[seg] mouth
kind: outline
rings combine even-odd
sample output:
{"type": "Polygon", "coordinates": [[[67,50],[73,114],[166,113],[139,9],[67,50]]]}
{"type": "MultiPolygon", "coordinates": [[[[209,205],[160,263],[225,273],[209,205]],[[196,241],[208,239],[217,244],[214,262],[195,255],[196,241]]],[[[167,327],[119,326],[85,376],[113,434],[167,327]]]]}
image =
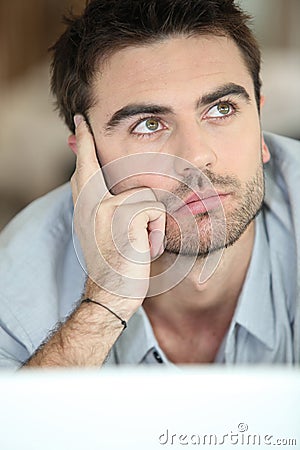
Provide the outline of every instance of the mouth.
{"type": "Polygon", "coordinates": [[[190,195],[190,196],[183,200],[183,204],[176,209],[175,209],[174,213],[182,214],[184,215],[191,214],[195,215],[200,214],[204,214],[208,213],[213,210],[217,209],[223,206],[223,201],[230,196],[230,193],[219,192],[213,191],[207,191],[205,192],[194,193],[190,195]]]}

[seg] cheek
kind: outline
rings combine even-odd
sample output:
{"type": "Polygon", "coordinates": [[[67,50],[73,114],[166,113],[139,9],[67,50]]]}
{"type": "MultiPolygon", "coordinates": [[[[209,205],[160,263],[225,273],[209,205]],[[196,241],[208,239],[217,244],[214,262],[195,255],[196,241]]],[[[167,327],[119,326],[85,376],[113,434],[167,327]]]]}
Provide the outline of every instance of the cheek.
{"type": "MultiPolygon", "coordinates": [[[[169,133],[165,133],[159,136],[159,139],[153,139],[149,138],[139,139],[136,137],[130,136],[124,131],[116,132],[114,136],[105,136],[101,134],[95,137],[98,158],[102,166],[122,157],[132,155],[142,155],[145,153],[155,153],[155,154],[163,152],[163,148],[169,137],[169,133]]],[[[151,166],[155,172],[155,161],[151,162],[151,166]]],[[[141,160],[141,165],[143,168],[143,160],[141,160]]],[[[161,167],[158,164],[158,171],[161,167]]]]}
{"type": "Polygon", "coordinates": [[[102,166],[110,163],[129,154],[130,153],[126,150],[126,146],[120,140],[114,136],[104,136],[101,134],[97,135],[99,136],[95,136],[95,140],[96,148],[98,159],[102,166]]]}
{"type": "Polygon", "coordinates": [[[240,129],[233,133],[223,137],[221,146],[219,142],[219,154],[218,163],[219,167],[215,169],[218,173],[225,170],[229,174],[231,173],[236,175],[241,181],[249,179],[256,170],[261,161],[261,139],[260,128],[256,126],[251,126],[249,123],[244,129],[240,129]]]}

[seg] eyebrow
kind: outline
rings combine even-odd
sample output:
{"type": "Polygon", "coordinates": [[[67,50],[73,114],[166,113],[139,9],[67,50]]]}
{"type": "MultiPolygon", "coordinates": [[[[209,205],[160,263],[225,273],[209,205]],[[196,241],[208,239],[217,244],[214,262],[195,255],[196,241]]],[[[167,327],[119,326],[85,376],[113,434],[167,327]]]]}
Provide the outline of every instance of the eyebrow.
{"type": "MultiPolygon", "coordinates": [[[[104,128],[106,132],[110,132],[122,122],[134,116],[144,114],[159,115],[174,114],[174,110],[170,107],[161,105],[145,103],[140,103],[136,104],[130,104],[123,107],[120,110],[116,111],[105,125],[104,128]]],[[[214,91],[204,94],[196,103],[197,108],[210,104],[222,98],[222,97],[230,95],[241,96],[249,103],[250,101],[250,97],[245,88],[234,83],[229,83],[219,87],[214,91]]]]}
{"type": "Polygon", "coordinates": [[[197,101],[197,108],[213,103],[223,97],[231,95],[239,96],[243,97],[248,104],[250,101],[250,96],[246,90],[243,86],[232,83],[227,84],[223,85],[218,88],[214,91],[203,95],[200,100],[197,101]]]}
{"type": "Polygon", "coordinates": [[[139,103],[141,104],[130,104],[122,108],[114,113],[109,121],[105,125],[105,130],[110,131],[118,125],[123,121],[131,117],[142,114],[161,115],[172,114],[175,112],[169,107],[159,105],[151,104],[139,103]]]}

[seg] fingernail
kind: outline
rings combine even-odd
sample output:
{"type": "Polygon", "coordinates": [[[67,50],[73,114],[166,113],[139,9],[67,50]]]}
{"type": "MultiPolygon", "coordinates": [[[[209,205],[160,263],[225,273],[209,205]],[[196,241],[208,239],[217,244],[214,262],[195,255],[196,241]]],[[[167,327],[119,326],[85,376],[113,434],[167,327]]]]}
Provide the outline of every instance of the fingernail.
{"type": "Polygon", "coordinates": [[[164,251],[164,244],[161,244],[158,249],[156,247],[158,246],[154,246],[154,245],[150,243],[150,252],[152,259],[156,259],[162,255],[164,251]]]}
{"type": "Polygon", "coordinates": [[[161,256],[164,252],[165,251],[165,247],[164,243],[162,243],[159,249],[158,254],[159,255],[161,256]]]}
{"type": "Polygon", "coordinates": [[[82,123],[84,119],[82,115],[76,114],[74,117],[74,123],[76,128],[80,125],[81,121],[82,123]]]}

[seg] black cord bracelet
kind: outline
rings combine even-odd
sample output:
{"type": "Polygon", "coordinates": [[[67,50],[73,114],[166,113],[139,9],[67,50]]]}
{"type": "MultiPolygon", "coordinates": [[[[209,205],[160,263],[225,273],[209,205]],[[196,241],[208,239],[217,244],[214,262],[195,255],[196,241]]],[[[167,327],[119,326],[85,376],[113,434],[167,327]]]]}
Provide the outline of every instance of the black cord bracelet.
{"type": "Polygon", "coordinates": [[[82,303],[93,303],[98,305],[102,307],[108,311],[112,314],[117,318],[119,319],[124,328],[123,327],[123,332],[127,327],[127,322],[124,320],[118,315],[113,311],[105,305],[101,304],[101,303],[91,299],[87,298],[87,299],[82,300],[82,303]]]}

